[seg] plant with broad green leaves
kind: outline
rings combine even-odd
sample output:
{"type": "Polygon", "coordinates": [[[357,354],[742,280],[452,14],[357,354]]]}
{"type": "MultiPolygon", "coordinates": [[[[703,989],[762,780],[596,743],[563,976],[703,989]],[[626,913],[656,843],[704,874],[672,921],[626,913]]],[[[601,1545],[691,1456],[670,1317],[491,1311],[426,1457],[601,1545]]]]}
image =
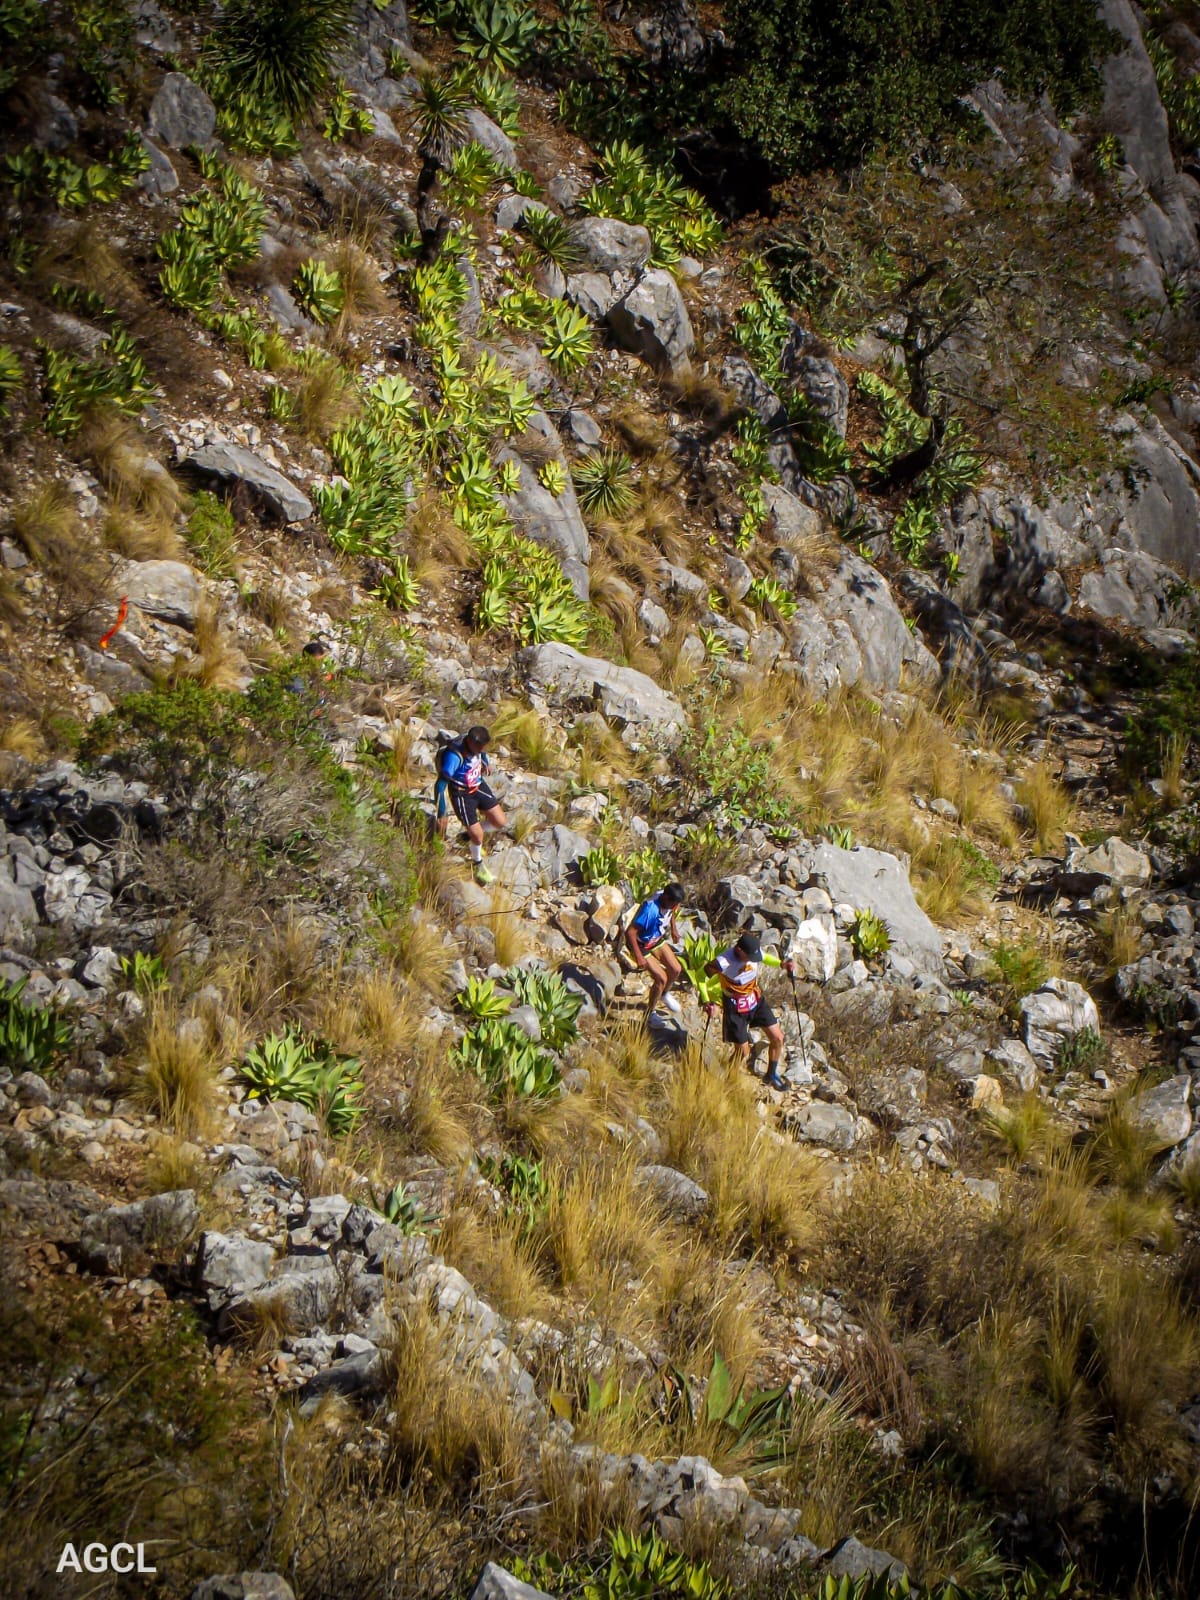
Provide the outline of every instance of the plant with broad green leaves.
{"type": "Polygon", "coordinates": [[[593,355],[594,345],[592,325],[587,315],[565,300],[556,300],[552,304],[543,335],[541,347],[543,355],[562,376],[567,376],[583,367],[593,355]]]}
{"type": "Polygon", "coordinates": [[[300,264],[293,281],[293,293],[300,308],[319,326],[333,321],[344,308],[345,293],[341,275],[316,258],[310,258],[300,264]]]}
{"type": "Polygon", "coordinates": [[[533,10],[512,0],[471,0],[461,11],[457,32],[459,50],[482,61],[510,68],[520,67],[525,62],[540,32],[540,26],[533,10]]]}
{"type": "Polygon", "coordinates": [[[350,35],[352,0],[227,0],[204,51],[204,65],[218,101],[227,97],[220,91],[228,85],[247,98],[296,117],[310,110],[332,82],[334,57],[350,35]]]}
{"type": "Polygon", "coordinates": [[[895,518],[891,532],[891,541],[894,547],[910,564],[919,566],[925,562],[931,542],[939,535],[940,527],[936,512],[933,507],[915,497],[910,497],[895,518]]]}
{"type": "Polygon", "coordinates": [[[773,766],[771,745],[754,741],[739,721],[727,726],[709,718],[703,726],[690,729],[679,751],[688,800],[696,810],[715,811],[734,827],[750,822],[784,825],[791,821],[791,805],[780,792],[773,766]]]}
{"type": "Polygon", "coordinates": [[[573,595],[556,599],[548,598],[534,598],[527,605],[517,627],[517,632],[523,643],[530,645],[546,642],[560,642],[577,649],[586,642],[589,629],[589,620],[585,610],[573,595]]]}
{"type": "Polygon", "coordinates": [[[781,618],[786,620],[795,615],[799,605],[794,596],[775,578],[768,576],[760,576],[752,581],[747,594],[747,599],[761,610],[772,610],[781,618]]]}
{"type": "Polygon", "coordinates": [[[371,591],[385,606],[392,610],[407,611],[413,609],[419,602],[419,587],[412,573],[408,555],[393,557],[391,568],[380,575],[371,591]]]}
{"type": "Polygon", "coordinates": [[[626,855],[623,864],[623,877],[628,883],[633,898],[640,902],[664,887],[669,880],[670,874],[659,853],[650,844],[626,855]]]}
{"type": "Polygon", "coordinates": [[[339,1136],[352,1132],[362,1115],[362,1063],[356,1058],[337,1053],[326,1040],[310,1035],[295,1024],[289,1024],[281,1033],[272,1033],[249,1051],[241,1063],[240,1076],[248,1088],[249,1098],[293,1101],[314,1112],[330,1135],[339,1136]]]}
{"type": "Polygon", "coordinates": [[[630,510],[634,502],[631,460],[625,452],[608,449],[601,449],[589,455],[575,465],[572,474],[579,503],[584,512],[607,517],[622,516],[630,510]]]}
{"type": "Polygon", "coordinates": [[[519,1224],[522,1237],[527,1235],[543,1216],[550,1196],[550,1185],[539,1160],[506,1152],[501,1158],[485,1156],[478,1161],[481,1175],[505,1196],[505,1216],[519,1224]]]}
{"type": "Polygon", "coordinates": [[[145,997],[158,992],[169,985],[169,976],[165,963],[159,955],[136,950],[132,955],[121,959],[121,973],[128,987],[145,997]]]}
{"type": "Polygon", "coordinates": [[[946,506],[975,489],[983,472],[983,458],[959,418],[949,418],[934,458],[917,478],[916,486],[923,499],[934,506],[946,506]]]}
{"type": "Polygon", "coordinates": [[[507,971],[504,981],[522,1005],[531,1005],[536,1012],[541,1026],[541,1042],[552,1050],[559,1050],[578,1037],[577,1020],[583,1005],[583,996],[572,993],[559,974],[517,967],[507,971]]]}
{"type": "Polygon", "coordinates": [[[578,204],[585,213],[611,217],[648,228],[652,242],[651,262],[656,266],[673,265],[686,250],[707,253],[720,244],[721,232],[716,216],[697,192],[686,187],[674,173],[653,165],[644,148],[621,141],[604,149],[599,159],[600,179],[578,204]]]}
{"type": "Polygon", "coordinates": [[[44,1075],[73,1041],[73,1030],[53,1006],[33,1006],[21,998],[29,981],[26,977],[14,982],[0,981],[0,1062],[15,1075],[28,1070],[44,1075]]]}
{"type": "Polygon", "coordinates": [[[860,393],[873,402],[883,424],[883,432],[873,441],[862,445],[862,452],[870,465],[881,477],[899,459],[914,450],[928,438],[931,425],[930,419],[918,415],[900,392],[875,373],[862,372],[857,375],[856,385],[860,393]]]}
{"type": "Polygon", "coordinates": [[[719,979],[706,973],[705,968],[719,955],[719,946],[711,934],[702,932],[697,934],[685,935],[682,954],[680,958],[684,973],[702,1004],[718,1003],[722,995],[719,979]]]}
{"type": "Polygon", "coordinates": [[[109,164],[97,163],[81,166],[67,157],[32,146],[4,157],[0,165],[0,177],[12,186],[19,199],[43,193],[61,208],[81,209],[91,204],[111,204],[123,195],[150,166],[150,157],[139,137],[132,133],[110,158],[109,164]]]}
{"type": "Polygon", "coordinates": [[[519,491],[521,483],[521,465],[519,459],[510,457],[501,463],[497,471],[496,480],[497,493],[506,496],[511,496],[519,491]]]}
{"type": "Polygon", "coordinates": [[[567,487],[569,481],[565,466],[561,461],[553,459],[544,463],[537,473],[538,478],[544,488],[555,498],[560,497],[567,487]]]}
{"type": "Polygon", "coordinates": [[[89,410],[104,406],[135,416],[155,394],[144,362],[126,331],[118,327],[103,341],[97,359],[87,360],[64,351],[41,347],[44,370],[44,390],[49,402],[45,417],[45,429],[55,438],[66,439],[75,436],[89,410]]]}
{"type": "Polygon", "coordinates": [[[372,1205],[387,1223],[395,1227],[407,1238],[423,1232],[431,1220],[426,1212],[421,1200],[407,1191],[403,1183],[398,1183],[380,1197],[372,1196],[372,1205]]]}
{"type": "Polygon", "coordinates": [[[374,125],[369,110],[355,104],[344,81],[339,79],[334,87],[333,93],[327,106],[322,130],[325,138],[332,142],[342,142],[354,134],[365,135],[373,133],[374,125]]]}
{"type": "Polygon", "coordinates": [[[586,886],[613,885],[620,883],[622,876],[622,864],[619,857],[606,845],[596,845],[586,852],[577,860],[577,867],[583,882],[586,886]]]}
{"type": "Polygon", "coordinates": [[[502,179],[503,171],[490,151],[478,142],[472,141],[464,144],[454,152],[447,165],[443,185],[443,192],[448,206],[455,210],[477,210],[497,187],[502,179]]]}
{"type": "Polygon", "coordinates": [[[890,948],[891,940],[886,924],[880,916],[869,909],[865,908],[857,911],[850,932],[850,940],[857,955],[868,961],[886,954],[890,948]]]}
{"type": "Polygon", "coordinates": [[[456,1003],[466,1014],[478,1020],[501,1017],[507,1014],[513,1003],[511,996],[500,992],[492,979],[470,976],[465,987],[455,995],[456,1003]]]}
{"type": "Polygon", "coordinates": [[[553,1055],[533,1042],[521,1029],[506,1018],[478,1021],[452,1051],[452,1059],[475,1074],[495,1092],[533,1098],[545,1098],[557,1092],[560,1080],[559,1067],[553,1055]]]}
{"type": "MultiPolygon", "coordinates": [[[[471,102],[478,105],[491,120],[511,139],[516,140],[521,135],[520,104],[513,80],[498,66],[467,62],[456,68],[454,75],[462,85],[471,102]]],[[[400,75],[405,76],[409,69],[406,63],[400,75]]],[[[510,181],[514,181],[520,174],[510,175],[510,181]]]]}
{"type": "Polygon", "coordinates": [[[779,365],[781,353],[790,333],[792,324],[786,307],[764,263],[758,257],[750,257],[743,266],[755,292],[740,308],[733,321],[733,335],[765,381],[778,391],[786,387],[786,381],[779,365]]]}
{"type": "Polygon", "coordinates": [[[217,115],[217,133],[230,149],[244,155],[284,159],[298,153],[300,146],[292,117],[289,113],[270,103],[224,85],[218,86],[218,80],[210,78],[210,82],[220,97],[217,115]]]}
{"type": "Polygon", "coordinates": [[[11,399],[23,386],[23,371],[20,359],[16,352],[10,345],[0,345],[0,420],[6,420],[11,414],[11,399]]]}

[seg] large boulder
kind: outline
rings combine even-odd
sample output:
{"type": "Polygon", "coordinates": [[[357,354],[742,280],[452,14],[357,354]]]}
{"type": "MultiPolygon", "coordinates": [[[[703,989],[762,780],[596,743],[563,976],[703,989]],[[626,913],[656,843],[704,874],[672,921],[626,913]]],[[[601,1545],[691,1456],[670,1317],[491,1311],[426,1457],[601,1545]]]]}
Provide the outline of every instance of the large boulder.
{"type": "Polygon", "coordinates": [[[294,1592],[284,1578],[276,1573],[250,1571],[211,1577],[200,1584],[192,1591],[190,1600],[295,1600],[294,1592]]]}
{"type": "MultiPolygon", "coordinates": [[[[515,525],[529,538],[556,552],[579,598],[586,600],[588,596],[588,566],[590,559],[590,541],[569,472],[562,492],[554,496],[539,479],[536,469],[508,447],[497,455],[498,462],[517,461],[519,468],[519,484],[514,493],[500,497],[515,525]]],[[[535,411],[528,425],[528,431],[543,440],[548,454],[565,467],[565,458],[557,431],[544,412],[535,411]]]]}
{"type": "Polygon", "coordinates": [[[214,103],[202,88],[182,73],[170,72],[165,77],[150,105],[146,128],[151,136],[172,148],[179,149],[189,146],[207,147],[213,137],[217,115],[214,103]]]}
{"type": "Polygon", "coordinates": [[[858,1143],[865,1129],[853,1112],[842,1106],[814,1101],[788,1113],[785,1118],[786,1125],[798,1140],[838,1151],[849,1151],[858,1143]]]}
{"type": "Polygon", "coordinates": [[[1191,1108],[1192,1082],[1189,1074],[1181,1073],[1139,1095],[1130,1105],[1134,1120],[1160,1150],[1170,1149],[1184,1142],[1192,1131],[1193,1117],[1191,1108]]]}
{"type": "Polygon", "coordinates": [[[918,634],[911,632],[893,597],[886,578],[858,555],[847,550],[814,598],[817,610],[830,626],[841,620],[852,636],[861,660],[861,681],[878,692],[898,688],[904,679],[929,688],[936,685],[941,679],[941,668],[918,634]]]}
{"type": "Polygon", "coordinates": [[[688,367],[695,341],[690,319],[679,287],[671,274],[660,268],[646,272],[632,290],[607,312],[608,323],[619,345],[640,357],[657,370],[677,375],[688,367]]]}
{"type": "Polygon", "coordinates": [[[241,1233],[222,1234],[215,1231],[207,1231],[201,1237],[196,1266],[197,1280],[207,1299],[210,1309],[216,1310],[234,1298],[239,1298],[266,1284],[274,1257],[273,1247],[267,1242],[253,1240],[241,1233]]]}
{"type": "Polygon", "coordinates": [[[581,259],[589,270],[611,277],[616,274],[636,275],[648,264],[652,243],[649,231],[644,227],[608,217],[588,216],[575,223],[572,229],[572,237],[581,259]]]}
{"type": "Polygon", "coordinates": [[[484,1568],[470,1596],[470,1600],[553,1600],[545,1592],[523,1582],[495,1563],[489,1562],[484,1568]]]}
{"type": "Polygon", "coordinates": [[[871,910],[885,922],[893,952],[908,958],[919,971],[939,976],[942,969],[942,939],[939,931],[917,903],[905,865],[893,854],[861,846],[846,850],[826,841],[811,847],[802,861],[812,885],[825,889],[835,904],[847,904],[858,910],[871,910]]]}
{"type": "Polygon", "coordinates": [[[395,52],[402,52],[410,45],[410,32],[404,0],[392,0],[391,4],[378,6],[371,0],[353,0],[346,39],[334,58],[335,71],[352,91],[358,94],[369,107],[388,112],[403,104],[407,97],[399,82],[390,77],[391,56],[395,52]]]}
{"type": "Polygon", "coordinates": [[[145,614],[190,630],[195,628],[202,590],[198,574],[186,563],[170,560],[124,562],[116,576],[116,586],[132,604],[145,614]]]}
{"type": "Polygon", "coordinates": [[[1024,1042],[1033,1057],[1044,1067],[1053,1066],[1064,1045],[1086,1032],[1099,1033],[1099,1015],[1095,1004],[1081,984],[1053,977],[1037,991],[1023,999],[1020,1004],[1024,1042]]]}
{"type": "Polygon", "coordinates": [[[86,1219],[81,1234],[81,1251],[94,1269],[113,1273],[132,1267],[139,1258],[150,1256],[160,1258],[175,1254],[190,1237],[199,1220],[199,1210],[194,1191],[183,1190],[163,1193],[93,1214],[86,1219]]]}
{"type": "Polygon", "coordinates": [[[809,981],[823,984],[831,980],[836,970],[837,960],[837,936],[832,917],[826,914],[818,914],[802,922],[792,935],[789,953],[801,976],[809,981]]]}
{"type": "Polygon", "coordinates": [[[827,348],[819,338],[794,323],[780,356],[780,366],[817,416],[840,437],[845,437],[848,417],[849,388],[846,380],[832,359],[827,348]]]}
{"type": "Polygon", "coordinates": [[[686,715],[680,702],[645,674],[599,658],[591,658],[564,644],[547,643],[522,649],[516,660],[529,688],[560,704],[576,704],[601,711],[605,716],[633,729],[653,734],[669,747],[679,742],[686,724],[686,715]]]}
{"type": "Polygon", "coordinates": [[[1144,888],[1150,883],[1152,867],[1148,856],[1114,835],[1094,847],[1073,849],[1069,854],[1059,880],[1067,893],[1086,896],[1102,885],[1144,888]]]}
{"type": "Polygon", "coordinates": [[[186,458],[184,463],[200,474],[227,484],[243,485],[286,523],[303,521],[312,515],[312,503],[284,474],[247,448],[229,443],[205,444],[186,458]]]}

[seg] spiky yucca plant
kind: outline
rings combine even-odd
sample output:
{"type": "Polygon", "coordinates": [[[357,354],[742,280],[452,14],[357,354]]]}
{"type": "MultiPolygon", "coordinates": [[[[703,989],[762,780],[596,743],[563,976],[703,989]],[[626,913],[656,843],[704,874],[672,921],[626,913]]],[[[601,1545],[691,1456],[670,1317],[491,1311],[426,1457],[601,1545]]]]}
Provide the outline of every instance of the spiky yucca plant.
{"type": "Polygon", "coordinates": [[[348,37],[353,0],[228,0],[208,50],[209,61],[219,75],[246,97],[264,102],[294,115],[308,111],[331,84],[333,56],[348,37]]]}
{"type": "Polygon", "coordinates": [[[585,512],[606,516],[618,516],[627,513],[633,504],[632,464],[628,455],[619,451],[603,449],[588,456],[572,470],[579,503],[585,512]]]}

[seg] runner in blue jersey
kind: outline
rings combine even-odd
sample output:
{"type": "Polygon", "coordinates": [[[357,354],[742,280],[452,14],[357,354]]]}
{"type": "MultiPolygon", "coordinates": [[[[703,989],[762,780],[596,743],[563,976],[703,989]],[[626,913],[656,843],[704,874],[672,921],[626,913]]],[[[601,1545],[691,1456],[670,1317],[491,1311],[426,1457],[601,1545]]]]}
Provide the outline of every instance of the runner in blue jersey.
{"type": "Polygon", "coordinates": [[[651,985],[647,1013],[647,1021],[661,1002],[674,1014],[679,1016],[681,1009],[678,1000],[669,993],[670,987],[681,976],[682,968],[667,939],[678,942],[679,936],[675,913],[685,897],[680,883],[673,882],[641,904],[625,932],[625,941],[638,968],[650,973],[651,985]]]}
{"type": "Polygon", "coordinates": [[[459,738],[444,746],[439,753],[435,795],[438,828],[444,834],[448,828],[451,809],[467,831],[470,853],[476,880],[483,884],[492,882],[492,875],[483,864],[482,855],[485,821],[494,831],[506,827],[506,815],[485,779],[491,767],[485,750],[491,736],[487,728],[475,725],[459,738]]]}

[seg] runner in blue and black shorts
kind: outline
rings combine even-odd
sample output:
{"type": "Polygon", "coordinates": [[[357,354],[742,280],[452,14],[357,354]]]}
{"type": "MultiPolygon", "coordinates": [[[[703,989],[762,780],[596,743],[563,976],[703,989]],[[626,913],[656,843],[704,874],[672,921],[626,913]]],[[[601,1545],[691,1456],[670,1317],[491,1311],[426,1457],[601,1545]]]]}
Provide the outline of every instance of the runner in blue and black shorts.
{"type": "Polygon", "coordinates": [[[476,880],[485,884],[492,881],[492,876],[481,860],[485,822],[493,831],[506,827],[506,816],[485,778],[491,768],[485,751],[490,737],[488,728],[474,726],[458,739],[449,743],[439,753],[435,796],[438,827],[445,833],[451,809],[467,831],[476,880]]]}

